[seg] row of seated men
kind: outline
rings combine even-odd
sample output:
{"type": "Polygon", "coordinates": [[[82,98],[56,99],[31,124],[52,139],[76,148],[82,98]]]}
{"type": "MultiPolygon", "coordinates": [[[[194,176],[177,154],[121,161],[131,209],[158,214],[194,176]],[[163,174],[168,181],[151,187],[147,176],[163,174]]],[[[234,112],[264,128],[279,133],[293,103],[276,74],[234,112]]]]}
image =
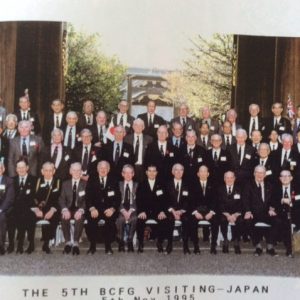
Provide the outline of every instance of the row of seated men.
{"type": "Polygon", "coordinates": [[[170,254],[173,249],[173,232],[175,221],[182,221],[183,252],[190,255],[189,240],[193,242],[194,254],[200,254],[198,231],[198,222],[205,220],[210,223],[211,237],[210,253],[217,254],[217,237],[220,227],[224,239],[222,252],[229,253],[229,242],[227,238],[228,223],[231,225],[235,254],[241,254],[240,241],[242,233],[246,232],[251,236],[257,257],[262,254],[262,239],[265,235],[267,246],[267,253],[272,256],[277,255],[273,245],[279,238],[284,242],[287,256],[292,257],[291,230],[292,218],[299,217],[300,188],[294,183],[290,170],[284,170],[280,172],[279,184],[272,186],[266,179],[266,168],[260,164],[255,167],[252,178],[243,186],[238,183],[234,172],[228,171],[224,173],[223,182],[216,186],[211,179],[208,167],[204,165],[200,166],[193,181],[189,181],[184,178],[185,167],[181,164],[177,163],[172,166],[172,177],[168,180],[162,180],[155,165],[147,165],[145,178],[140,184],[134,181],[134,166],[125,164],[122,169],[122,180],[118,181],[111,172],[109,162],[103,160],[97,163],[96,174],[90,177],[87,182],[81,178],[82,166],[77,162],[71,164],[70,171],[71,179],[61,182],[55,175],[55,165],[51,162],[45,162],[42,167],[42,176],[37,178],[29,174],[29,166],[26,159],[20,159],[16,165],[17,175],[13,178],[4,175],[5,167],[0,162],[0,254],[6,253],[4,247],[7,228],[9,241],[8,253],[14,252],[15,232],[17,228],[17,253],[22,253],[26,232],[29,243],[26,253],[34,252],[35,223],[39,220],[47,220],[50,224],[42,226],[43,251],[50,254],[49,240],[54,238],[57,225],[60,220],[66,244],[63,253],[80,254],[79,242],[84,226],[84,220],[87,220],[86,233],[90,243],[88,253],[95,254],[98,237],[98,222],[104,219],[103,234],[106,254],[113,254],[111,244],[116,239],[119,245],[119,251],[125,251],[124,234],[124,227],[129,226],[127,245],[129,253],[134,251],[133,240],[135,232],[137,232],[138,252],[142,254],[144,247],[144,233],[146,221],[150,219],[157,222],[155,233],[158,252],[170,254]],[[263,231],[255,226],[258,221],[271,225],[270,229],[263,231]],[[73,244],[71,241],[70,230],[71,219],[75,221],[73,244]],[[163,246],[164,240],[167,240],[167,247],[163,246]]]}

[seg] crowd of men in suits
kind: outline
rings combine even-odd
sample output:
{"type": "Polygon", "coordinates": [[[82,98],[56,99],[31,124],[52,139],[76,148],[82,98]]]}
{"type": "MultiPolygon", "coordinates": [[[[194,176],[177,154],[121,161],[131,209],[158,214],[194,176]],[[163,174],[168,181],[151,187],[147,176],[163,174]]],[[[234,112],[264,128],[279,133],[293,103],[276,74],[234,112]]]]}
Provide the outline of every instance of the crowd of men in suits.
{"type": "Polygon", "coordinates": [[[64,253],[80,254],[79,243],[84,228],[90,244],[88,253],[94,254],[102,231],[106,254],[112,254],[112,241],[117,240],[119,251],[135,252],[133,239],[136,232],[138,243],[137,252],[142,253],[144,249],[145,228],[148,220],[154,220],[156,225],[152,227],[153,237],[157,239],[157,251],[169,254],[173,251],[173,233],[175,222],[181,221],[183,252],[190,255],[189,240],[193,243],[195,255],[200,253],[198,229],[200,221],[209,221],[209,230],[203,231],[207,239],[210,235],[210,252],[216,255],[219,227],[223,236],[222,253],[229,253],[228,226],[232,228],[232,240],[235,254],[241,254],[240,241],[242,236],[251,236],[257,257],[263,253],[262,240],[265,236],[267,247],[266,252],[272,256],[277,255],[274,246],[278,240],[284,242],[287,256],[292,257],[291,230],[292,222],[300,229],[300,184],[300,145],[300,107],[297,107],[296,118],[293,122],[282,116],[283,108],[282,103],[274,103],[271,108],[273,116],[264,120],[259,115],[259,107],[256,103],[249,106],[249,119],[244,129],[237,122],[237,114],[234,109],[228,110],[222,123],[212,117],[209,107],[202,108],[200,118],[196,120],[190,118],[187,104],[180,105],[178,116],[168,122],[156,113],[156,102],[150,100],[147,105],[147,112],[139,115],[135,120],[128,112],[128,102],[123,100],[118,104],[118,112],[109,118],[104,111],[94,112],[93,102],[87,99],[83,105],[83,112],[79,114],[73,111],[64,112],[64,104],[59,98],[52,101],[51,110],[41,127],[37,113],[32,111],[28,97],[20,97],[19,110],[13,114],[1,113],[2,131],[1,135],[0,190],[0,254],[16,252],[22,254],[26,235],[28,242],[27,253],[32,253],[34,249],[36,221],[45,220],[47,225],[42,226],[43,252],[50,253],[49,241],[55,237],[56,229],[60,221],[65,241],[64,253]],[[262,229],[254,225],[260,222],[270,225],[268,229],[262,229]],[[73,238],[69,229],[74,226],[73,238]],[[8,235],[8,248],[4,247],[8,235]],[[168,243],[164,249],[164,240],[168,243]]]}

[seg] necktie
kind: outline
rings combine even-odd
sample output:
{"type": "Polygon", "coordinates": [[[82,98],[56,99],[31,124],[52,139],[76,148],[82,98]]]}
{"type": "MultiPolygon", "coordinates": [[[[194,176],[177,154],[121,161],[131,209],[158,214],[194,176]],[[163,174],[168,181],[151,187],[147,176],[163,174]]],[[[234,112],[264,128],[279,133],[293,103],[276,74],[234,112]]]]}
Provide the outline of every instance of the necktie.
{"type": "Polygon", "coordinates": [[[152,116],[150,113],[149,120],[149,126],[150,128],[153,124],[153,121],[152,116]]]}
{"type": "Polygon", "coordinates": [[[252,122],[251,134],[253,130],[254,131],[256,127],[255,124],[256,126],[255,121],[255,120],[253,117],[252,122]]]}
{"type": "Polygon", "coordinates": [[[258,185],[258,189],[261,200],[263,200],[262,193],[262,187],[260,183],[258,185]]]}
{"type": "Polygon", "coordinates": [[[264,163],[264,160],[261,160],[261,164],[263,167],[264,163]]]}
{"type": "Polygon", "coordinates": [[[203,182],[202,187],[203,196],[205,196],[206,189],[205,182],[204,184],[203,182]]]}
{"type": "Polygon", "coordinates": [[[91,117],[89,116],[87,116],[87,125],[91,125],[91,117]]]}
{"type": "Polygon", "coordinates": [[[288,160],[287,155],[287,151],[285,151],[284,158],[283,159],[282,166],[286,164],[287,164],[288,160]]]}
{"type": "Polygon", "coordinates": [[[104,183],[104,179],[102,176],[100,179],[100,187],[102,191],[105,187],[104,183]]]}
{"type": "Polygon", "coordinates": [[[179,148],[179,143],[177,138],[176,137],[175,146],[175,147],[179,148]]]}
{"type": "Polygon", "coordinates": [[[46,189],[47,189],[51,188],[50,187],[49,181],[46,181],[46,187],[45,185],[46,189]]]}
{"type": "Polygon", "coordinates": [[[226,146],[229,146],[230,144],[229,136],[227,134],[226,141],[226,146]]]}
{"type": "Polygon", "coordinates": [[[20,189],[22,190],[24,187],[24,179],[22,176],[20,184],[20,189]]]}
{"type": "Polygon", "coordinates": [[[135,144],[134,155],[134,160],[136,164],[138,160],[139,150],[139,146],[140,142],[139,140],[139,136],[137,136],[136,145],[135,144]]]}
{"type": "Polygon", "coordinates": [[[231,195],[232,191],[231,190],[231,186],[229,186],[228,189],[228,195],[231,195]]]}
{"type": "Polygon", "coordinates": [[[55,166],[56,164],[56,163],[58,152],[58,146],[55,146],[55,148],[53,152],[52,158],[51,159],[55,166]]]}
{"type": "Polygon", "coordinates": [[[119,143],[117,143],[116,148],[115,155],[115,159],[114,160],[115,164],[117,164],[120,157],[120,147],[119,143]]]}
{"type": "Polygon", "coordinates": [[[27,120],[27,115],[24,111],[23,113],[23,117],[22,120],[27,120]]]}
{"type": "Polygon", "coordinates": [[[202,141],[205,148],[206,146],[206,141],[204,136],[202,139],[202,141]]]}
{"type": "Polygon", "coordinates": [[[100,127],[99,140],[101,143],[102,145],[103,141],[103,130],[101,125],[100,127]]]}
{"type": "Polygon", "coordinates": [[[175,188],[176,192],[176,197],[178,203],[179,200],[179,194],[180,190],[179,186],[179,182],[178,181],[175,188]]]}
{"type": "Polygon", "coordinates": [[[289,198],[288,193],[288,187],[285,187],[283,198],[289,198]]]}
{"type": "Polygon", "coordinates": [[[73,127],[70,127],[69,130],[68,140],[67,147],[72,148],[72,133],[73,127]]]}
{"type": "Polygon", "coordinates": [[[238,154],[239,164],[241,164],[241,146],[238,146],[238,154]]]}
{"type": "Polygon", "coordinates": [[[214,151],[214,155],[213,158],[216,163],[218,159],[217,155],[217,151],[214,151]]]}
{"type": "Polygon", "coordinates": [[[278,125],[278,122],[276,117],[275,119],[274,127],[275,129],[278,125]]]}
{"type": "Polygon", "coordinates": [[[10,139],[11,139],[12,133],[9,129],[7,132],[7,138],[10,139]]]}
{"type": "Polygon", "coordinates": [[[276,151],[275,146],[273,143],[272,150],[274,151],[275,149],[276,151]]]}
{"type": "Polygon", "coordinates": [[[26,138],[23,138],[22,149],[22,154],[23,156],[27,156],[28,155],[26,142],[26,138]]]}
{"type": "Polygon", "coordinates": [[[165,156],[164,152],[163,145],[160,146],[160,151],[162,156],[165,156]]]}
{"type": "Polygon", "coordinates": [[[122,127],[124,122],[123,114],[122,114],[120,119],[120,123],[119,123],[122,127]]]}
{"type": "Polygon", "coordinates": [[[71,210],[75,210],[76,206],[76,201],[77,185],[75,180],[72,190],[72,197],[71,210]]]}
{"type": "Polygon", "coordinates": [[[193,157],[193,150],[191,147],[189,150],[189,156],[191,160],[193,157]]]}
{"type": "Polygon", "coordinates": [[[129,185],[127,182],[125,190],[124,205],[125,210],[127,210],[127,212],[130,208],[130,190],[129,185]]]}
{"type": "Polygon", "coordinates": [[[87,171],[88,165],[88,148],[89,147],[85,146],[83,158],[82,163],[82,171],[85,172],[87,171]]]}
{"type": "Polygon", "coordinates": [[[59,128],[59,117],[60,116],[56,115],[56,126],[55,124],[56,128],[59,128]]]}
{"type": "Polygon", "coordinates": [[[185,129],[186,123],[186,122],[185,118],[182,118],[182,124],[184,129],[185,129]]]}

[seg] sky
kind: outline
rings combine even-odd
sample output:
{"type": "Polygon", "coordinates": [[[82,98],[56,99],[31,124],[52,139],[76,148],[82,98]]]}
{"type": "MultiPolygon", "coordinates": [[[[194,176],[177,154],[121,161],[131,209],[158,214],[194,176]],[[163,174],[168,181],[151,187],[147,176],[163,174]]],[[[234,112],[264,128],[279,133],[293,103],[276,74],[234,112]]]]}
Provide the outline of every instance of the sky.
{"type": "Polygon", "coordinates": [[[300,3],[292,0],[283,1],[275,0],[254,0],[250,1],[240,0],[183,0],[25,0],[21,1],[15,0],[0,0],[0,20],[48,20],[65,21],[73,23],[78,30],[88,33],[98,32],[101,36],[102,48],[107,55],[117,55],[124,64],[130,67],[154,68],[172,70],[182,68],[182,62],[188,55],[187,49],[191,46],[189,39],[199,34],[208,37],[214,32],[263,35],[300,36],[300,3]]]}

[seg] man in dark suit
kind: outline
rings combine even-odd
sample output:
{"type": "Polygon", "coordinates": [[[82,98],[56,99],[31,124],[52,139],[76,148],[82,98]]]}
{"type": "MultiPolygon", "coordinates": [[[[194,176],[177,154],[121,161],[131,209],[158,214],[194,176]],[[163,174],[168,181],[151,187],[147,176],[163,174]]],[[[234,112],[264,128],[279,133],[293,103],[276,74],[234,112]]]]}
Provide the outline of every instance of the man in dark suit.
{"type": "Polygon", "coordinates": [[[112,127],[118,126],[120,125],[125,128],[126,134],[128,134],[132,132],[132,126],[134,119],[131,115],[128,114],[128,110],[129,108],[128,103],[126,100],[122,100],[118,105],[119,112],[111,117],[109,128],[112,127]]]}
{"type": "Polygon", "coordinates": [[[206,106],[202,108],[201,113],[201,117],[197,123],[196,121],[196,127],[199,128],[201,124],[205,124],[204,123],[208,124],[209,130],[210,135],[217,133],[219,133],[220,128],[218,120],[211,117],[211,112],[209,107],[206,106]]]}
{"type": "Polygon", "coordinates": [[[292,129],[293,133],[294,143],[297,143],[298,141],[297,135],[299,131],[300,133],[300,105],[297,105],[296,110],[296,115],[295,119],[291,122],[293,122],[293,131],[292,129]]]}
{"type": "Polygon", "coordinates": [[[296,134],[296,141],[294,143],[292,148],[300,155],[300,129],[296,134]]]}
{"type": "Polygon", "coordinates": [[[171,171],[172,167],[178,160],[177,154],[179,150],[168,141],[168,131],[166,125],[161,125],[157,132],[157,140],[153,141],[148,147],[146,152],[145,163],[145,169],[150,165],[154,165],[157,167],[158,175],[159,179],[163,180],[167,180],[171,178],[171,171]]]}
{"type": "Polygon", "coordinates": [[[236,143],[236,139],[235,136],[232,135],[232,131],[231,128],[232,126],[230,122],[229,121],[225,121],[222,126],[222,131],[221,135],[222,139],[222,148],[228,150],[229,146],[236,143]]]}
{"type": "Polygon", "coordinates": [[[171,123],[171,132],[168,139],[172,144],[174,146],[178,149],[180,149],[185,142],[185,138],[183,136],[183,128],[180,122],[176,121],[175,121],[171,123]]]}
{"type": "Polygon", "coordinates": [[[178,122],[182,125],[184,134],[189,130],[196,130],[195,122],[192,118],[188,117],[189,111],[189,107],[185,104],[181,104],[179,108],[179,115],[171,120],[171,123],[175,122],[174,121],[178,122]]]}
{"type": "Polygon", "coordinates": [[[207,165],[209,169],[211,182],[216,186],[223,183],[224,181],[224,173],[230,170],[231,166],[231,160],[230,153],[226,150],[222,149],[221,144],[222,146],[222,139],[220,135],[218,134],[213,134],[211,137],[211,143],[212,147],[211,149],[207,151],[207,165]]]}
{"type": "Polygon", "coordinates": [[[129,164],[133,165],[134,156],[133,153],[133,147],[129,144],[124,141],[125,133],[125,129],[121,125],[117,125],[114,130],[114,141],[103,146],[98,156],[99,160],[105,160],[109,162],[110,166],[110,171],[113,176],[118,180],[122,180],[122,169],[125,164],[129,164]]]}
{"type": "Polygon", "coordinates": [[[255,157],[257,157],[258,153],[259,146],[262,140],[262,135],[260,131],[258,130],[252,130],[251,134],[250,139],[248,142],[248,144],[252,146],[254,149],[255,153],[255,157]]]}
{"type": "Polygon", "coordinates": [[[69,167],[72,160],[72,153],[71,149],[63,146],[63,132],[60,128],[56,128],[51,132],[51,137],[52,143],[44,148],[42,155],[42,161],[43,163],[48,161],[52,162],[55,166],[56,171],[55,172],[55,177],[60,179],[62,181],[68,179],[70,176],[69,171],[69,167]]]}
{"type": "Polygon", "coordinates": [[[211,148],[210,137],[210,132],[209,127],[207,123],[201,123],[199,127],[198,137],[197,141],[197,145],[198,145],[207,150],[211,148]]]}
{"type": "Polygon", "coordinates": [[[55,237],[56,229],[60,218],[58,198],[59,198],[61,185],[60,184],[60,180],[54,177],[55,169],[55,165],[51,162],[45,162],[42,167],[41,174],[42,172],[42,177],[39,178],[37,182],[35,198],[35,206],[33,209],[37,218],[40,219],[46,220],[51,224],[42,226],[42,235],[43,245],[42,249],[45,253],[50,254],[49,241],[55,237]]]}
{"type": "Polygon", "coordinates": [[[43,129],[43,138],[44,142],[47,146],[51,144],[51,134],[53,130],[53,129],[57,128],[62,130],[63,132],[66,126],[66,117],[63,111],[64,109],[64,104],[62,100],[58,99],[54,99],[51,104],[51,112],[45,117],[43,129]]]}
{"type": "Polygon", "coordinates": [[[242,126],[241,125],[237,123],[237,114],[235,110],[236,109],[231,109],[226,112],[226,120],[230,122],[231,124],[231,131],[233,136],[237,136],[236,135],[237,130],[242,128],[242,126]]]}
{"type": "Polygon", "coordinates": [[[259,165],[254,168],[254,180],[252,180],[247,183],[243,193],[243,204],[245,213],[244,215],[245,227],[251,234],[253,244],[256,248],[254,255],[259,257],[262,253],[262,247],[261,242],[264,235],[267,243],[267,254],[273,256],[277,255],[274,249],[274,244],[276,240],[276,236],[279,229],[279,225],[274,208],[272,207],[271,202],[272,189],[270,184],[264,180],[266,175],[266,170],[264,166],[259,165]],[[259,222],[267,223],[271,225],[271,228],[266,230],[253,226],[259,222]]]}
{"type": "Polygon", "coordinates": [[[236,184],[235,175],[233,172],[229,171],[224,174],[224,183],[218,189],[218,194],[217,199],[221,216],[220,220],[221,226],[221,231],[224,239],[223,244],[223,253],[229,253],[229,244],[227,235],[228,231],[228,224],[232,225],[232,239],[234,242],[234,250],[236,254],[241,254],[240,246],[239,243],[241,238],[243,221],[242,216],[243,208],[241,187],[236,184]]]}
{"type": "Polygon", "coordinates": [[[71,164],[70,169],[70,174],[72,178],[64,182],[63,182],[60,196],[59,197],[59,202],[61,213],[61,221],[62,229],[65,241],[64,253],[68,254],[72,251],[73,255],[80,255],[79,246],[79,241],[81,237],[84,225],[85,201],[85,195],[86,181],[81,179],[82,172],[82,168],[80,163],[76,162],[71,164]],[[70,224],[71,219],[74,219],[74,231],[73,244],[71,241],[71,233],[70,235],[71,222],[70,224]]]}
{"type": "Polygon", "coordinates": [[[208,168],[203,164],[198,170],[197,175],[197,179],[192,186],[192,196],[193,202],[191,211],[192,215],[190,220],[191,232],[191,238],[194,244],[194,254],[200,254],[198,232],[198,222],[202,220],[208,221],[212,224],[210,226],[211,232],[211,244],[210,253],[215,254],[217,253],[216,249],[219,226],[217,214],[218,214],[217,210],[216,195],[214,187],[209,179],[209,175],[208,168]]]}
{"type": "Polygon", "coordinates": [[[189,231],[189,224],[190,210],[192,206],[192,197],[190,187],[188,183],[183,179],[184,167],[179,163],[173,165],[172,169],[172,173],[173,177],[167,184],[166,188],[167,196],[169,202],[168,215],[169,220],[170,218],[171,225],[174,229],[175,221],[181,221],[182,225],[182,230],[183,250],[184,254],[190,253],[188,245],[189,231]]]}
{"type": "Polygon", "coordinates": [[[145,171],[144,167],[146,151],[148,147],[152,142],[153,141],[152,137],[143,133],[144,127],[144,120],[138,118],[134,120],[133,125],[133,129],[134,133],[125,136],[124,141],[128,144],[132,146],[134,159],[133,160],[134,164],[135,174],[134,180],[140,183],[144,180],[145,176],[145,171]]]}
{"type": "Polygon", "coordinates": [[[197,137],[195,131],[193,130],[189,130],[186,134],[186,144],[183,145],[180,150],[180,155],[179,159],[180,163],[184,166],[185,173],[184,174],[184,178],[188,181],[190,182],[195,180],[197,172],[198,172],[200,166],[205,165],[207,164],[206,153],[205,149],[196,144],[197,137]]]}
{"type": "Polygon", "coordinates": [[[83,129],[86,128],[91,130],[91,129],[95,124],[94,105],[94,103],[90,100],[85,100],[83,103],[83,113],[79,115],[79,119],[78,121],[79,127],[83,129]]]}
{"type": "Polygon", "coordinates": [[[268,140],[270,147],[271,152],[273,153],[277,152],[275,151],[282,148],[282,145],[278,134],[276,130],[272,130],[270,134],[269,135],[269,140],[268,140]]]}
{"type": "Polygon", "coordinates": [[[266,135],[269,136],[272,130],[276,130],[280,137],[283,133],[291,133],[291,125],[290,121],[286,118],[282,117],[283,107],[282,103],[277,102],[272,104],[272,110],[273,116],[265,120],[266,128],[266,135]]]}
{"type": "Polygon", "coordinates": [[[160,116],[155,113],[156,108],[156,104],[154,100],[149,100],[147,104],[147,112],[142,114],[140,114],[136,117],[143,120],[145,125],[145,129],[144,129],[143,133],[150,136],[155,139],[157,136],[157,131],[160,125],[165,125],[166,121],[160,116]]]}
{"type": "Polygon", "coordinates": [[[78,118],[77,113],[73,111],[69,111],[66,116],[66,123],[67,123],[64,130],[64,140],[63,145],[71,150],[72,150],[77,146],[80,141],[79,132],[80,134],[80,128],[78,124],[78,118]]]}
{"type": "Polygon", "coordinates": [[[40,123],[39,120],[38,115],[35,111],[34,113],[30,107],[30,105],[31,105],[28,97],[24,96],[23,96],[19,98],[19,108],[15,113],[16,117],[17,115],[18,122],[26,120],[31,122],[31,133],[38,135],[40,133],[41,129],[40,123]]]}
{"type": "Polygon", "coordinates": [[[160,254],[164,251],[163,246],[163,240],[167,238],[168,242],[166,249],[167,254],[171,253],[172,249],[172,239],[173,225],[167,217],[169,205],[164,185],[157,178],[158,172],[156,166],[148,165],[146,171],[147,179],[138,186],[136,199],[137,207],[137,214],[138,218],[137,223],[137,237],[139,244],[138,251],[139,253],[143,252],[144,242],[144,236],[145,224],[146,220],[152,219],[156,221],[157,223],[156,227],[157,231],[157,249],[160,254]]]}
{"type": "Polygon", "coordinates": [[[81,130],[80,134],[81,142],[73,151],[73,156],[72,160],[75,162],[80,162],[82,167],[82,174],[81,179],[87,181],[89,177],[91,174],[91,166],[94,161],[95,163],[97,159],[96,154],[96,152],[97,148],[92,145],[92,134],[90,130],[86,128],[82,130],[81,130]]]}
{"type": "Polygon", "coordinates": [[[253,103],[249,105],[249,117],[245,120],[244,124],[244,128],[245,128],[249,137],[250,137],[252,133],[254,130],[259,131],[260,131],[265,140],[268,137],[266,136],[265,135],[265,127],[264,120],[259,116],[260,108],[258,104],[253,103]]]}
{"type": "Polygon", "coordinates": [[[6,252],[10,253],[14,251],[15,228],[19,234],[17,236],[18,238],[17,253],[23,254],[23,247],[25,235],[26,231],[28,236],[29,245],[27,249],[26,248],[26,253],[31,254],[34,250],[34,233],[35,229],[36,217],[32,209],[35,205],[34,198],[35,200],[36,177],[29,174],[28,175],[29,167],[27,160],[22,159],[17,162],[16,167],[17,176],[14,177],[13,182],[14,187],[15,195],[13,206],[12,217],[11,215],[12,220],[8,224],[8,231],[9,245],[6,252]]]}
{"type": "Polygon", "coordinates": [[[124,231],[128,226],[128,235],[127,240],[128,252],[134,252],[133,239],[136,229],[137,216],[136,213],[136,195],[138,183],[133,181],[134,174],[134,170],[133,166],[129,165],[124,165],[122,173],[123,180],[119,182],[119,188],[121,196],[121,203],[119,209],[118,208],[119,213],[118,217],[116,221],[117,233],[117,240],[119,244],[119,252],[125,252],[124,237],[124,231]]]}
{"type": "Polygon", "coordinates": [[[92,134],[93,138],[92,142],[94,146],[100,148],[104,145],[108,143],[109,141],[106,136],[107,130],[108,130],[107,125],[107,117],[105,112],[103,111],[98,111],[96,117],[96,121],[91,129],[92,134]]]}
{"type": "Polygon", "coordinates": [[[300,198],[300,191],[299,186],[293,182],[293,177],[290,171],[286,170],[282,170],[280,174],[280,184],[276,185],[273,190],[271,204],[274,209],[274,214],[276,214],[280,221],[280,231],[282,239],[286,248],[286,256],[293,257],[292,250],[292,234],[291,230],[292,218],[296,221],[299,227],[299,206],[298,202],[300,198]]]}
{"type": "Polygon", "coordinates": [[[86,228],[87,236],[90,242],[90,247],[87,254],[94,254],[96,250],[96,243],[98,238],[97,234],[98,230],[98,223],[100,220],[104,220],[104,232],[105,254],[113,254],[111,246],[115,236],[116,227],[115,226],[115,222],[118,215],[118,209],[120,205],[120,194],[117,181],[110,175],[110,164],[106,161],[103,160],[98,163],[97,168],[98,176],[91,176],[87,182],[86,193],[86,202],[87,218],[88,222],[86,228]]]}
{"type": "Polygon", "coordinates": [[[4,255],[5,253],[5,248],[4,248],[6,233],[6,224],[7,226],[6,219],[6,215],[8,212],[12,207],[14,199],[14,193],[15,195],[13,184],[13,180],[5,175],[4,176],[5,169],[4,165],[1,161],[0,164],[0,255],[4,255]]]}
{"type": "Polygon", "coordinates": [[[236,177],[237,183],[242,186],[252,177],[254,165],[255,152],[254,148],[246,143],[247,137],[247,132],[243,129],[238,129],[236,133],[236,137],[237,143],[230,146],[229,150],[231,157],[232,167],[236,177]]]}
{"type": "Polygon", "coordinates": [[[40,136],[30,135],[31,125],[31,121],[20,121],[18,125],[18,130],[20,135],[10,140],[9,144],[8,165],[8,173],[10,177],[16,176],[16,169],[15,171],[16,162],[22,157],[26,157],[30,166],[30,170],[29,173],[34,176],[37,176],[41,159],[41,154],[44,148],[44,144],[40,136]]]}

